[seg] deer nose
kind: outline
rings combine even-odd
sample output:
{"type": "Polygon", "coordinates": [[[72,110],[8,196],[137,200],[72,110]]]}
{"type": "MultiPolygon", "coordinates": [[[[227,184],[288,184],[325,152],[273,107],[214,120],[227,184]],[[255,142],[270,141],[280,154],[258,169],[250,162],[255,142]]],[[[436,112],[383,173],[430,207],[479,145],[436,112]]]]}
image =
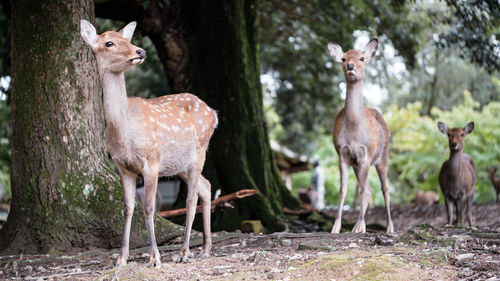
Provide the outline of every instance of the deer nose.
{"type": "Polygon", "coordinates": [[[457,147],[457,143],[456,142],[452,142],[451,145],[453,148],[457,147]]]}
{"type": "Polygon", "coordinates": [[[354,64],[347,64],[347,69],[349,70],[353,70],[354,68],[354,64]]]}
{"type": "Polygon", "coordinates": [[[146,51],[142,49],[138,49],[137,51],[136,49],[136,53],[140,56],[138,57],[142,59],[146,57],[146,51]]]}

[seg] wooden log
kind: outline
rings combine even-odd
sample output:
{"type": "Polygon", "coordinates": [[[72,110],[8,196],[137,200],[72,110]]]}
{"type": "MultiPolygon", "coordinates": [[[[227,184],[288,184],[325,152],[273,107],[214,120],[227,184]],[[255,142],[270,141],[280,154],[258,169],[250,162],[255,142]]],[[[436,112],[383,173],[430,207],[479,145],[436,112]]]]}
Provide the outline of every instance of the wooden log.
{"type": "MultiPolygon", "coordinates": [[[[239,199],[254,195],[259,191],[255,189],[244,189],[233,193],[219,197],[211,202],[211,208],[213,212],[216,206],[232,200],[239,199]]],[[[157,214],[165,218],[178,216],[186,214],[187,210],[186,208],[181,208],[183,209],[170,210],[157,212],[157,214]]],[[[196,209],[196,213],[201,213],[202,209],[201,205],[198,205],[196,209]]]]}

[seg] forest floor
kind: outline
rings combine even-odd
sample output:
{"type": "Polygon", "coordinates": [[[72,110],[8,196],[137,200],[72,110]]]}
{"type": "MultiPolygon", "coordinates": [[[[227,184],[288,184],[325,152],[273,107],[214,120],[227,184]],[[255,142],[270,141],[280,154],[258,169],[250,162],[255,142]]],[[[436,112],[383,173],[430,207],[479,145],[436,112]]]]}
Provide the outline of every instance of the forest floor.
{"type": "MultiPolygon", "coordinates": [[[[213,247],[212,256],[206,259],[192,258],[186,263],[177,263],[173,261],[179,249],[181,239],[159,247],[163,262],[160,269],[146,267],[149,259],[147,247],[131,251],[128,265],[118,268],[112,266],[119,250],[103,251],[93,250],[74,255],[0,256],[0,280],[195,280],[500,280],[500,204],[483,204],[474,206],[474,228],[444,227],[446,214],[442,205],[420,206],[392,206],[392,214],[397,234],[390,236],[379,230],[370,230],[365,234],[355,234],[351,233],[331,234],[327,232],[255,234],[219,232],[213,234],[213,247]]],[[[366,224],[385,224],[385,213],[381,206],[369,210],[366,224]]],[[[201,239],[197,232],[192,239],[192,253],[201,252],[201,239]]],[[[345,212],[345,218],[349,221],[354,221],[358,211],[345,212]]]]}

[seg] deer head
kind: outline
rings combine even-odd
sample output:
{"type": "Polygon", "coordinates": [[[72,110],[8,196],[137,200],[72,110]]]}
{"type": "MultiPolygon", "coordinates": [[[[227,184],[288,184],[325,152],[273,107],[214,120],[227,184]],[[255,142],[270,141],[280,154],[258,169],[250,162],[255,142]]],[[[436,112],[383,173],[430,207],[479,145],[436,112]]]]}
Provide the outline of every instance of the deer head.
{"type": "Polygon", "coordinates": [[[443,134],[447,134],[449,142],[449,146],[452,151],[460,151],[463,149],[466,135],[467,135],[473,131],[474,127],[474,122],[470,122],[463,128],[459,128],[457,127],[449,129],[448,128],[444,123],[439,121],[438,123],[438,127],[439,129],[443,134]]]}
{"type": "Polygon", "coordinates": [[[100,69],[104,71],[116,73],[125,72],[133,66],[144,62],[146,55],[146,51],[130,43],[132,37],[136,26],[136,22],[131,22],[118,32],[112,31],[108,31],[100,35],[97,35],[95,27],[89,22],[83,19],[80,21],[81,35],[84,40],[92,49],[96,57],[100,69]]]}
{"type": "Polygon", "coordinates": [[[378,38],[372,38],[366,46],[364,53],[356,50],[350,50],[344,53],[342,49],[338,44],[334,43],[328,43],[328,49],[330,54],[334,61],[338,62],[342,64],[343,71],[347,82],[355,82],[363,79],[365,71],[365,67],[368,62],[375,54],[377,50],[378,42],[378,38]]]}

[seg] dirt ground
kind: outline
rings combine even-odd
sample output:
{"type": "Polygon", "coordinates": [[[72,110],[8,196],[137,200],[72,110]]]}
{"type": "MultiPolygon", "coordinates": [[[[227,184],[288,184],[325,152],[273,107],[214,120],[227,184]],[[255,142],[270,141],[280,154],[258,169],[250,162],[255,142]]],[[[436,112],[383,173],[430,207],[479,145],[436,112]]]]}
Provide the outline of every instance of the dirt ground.
{"type": "MultiPolygon", "coordinates": [[[[119,249],[108,251],[89,251],[73,256],[51,256],[47,255],[27,256],[0,256],[0,280],[195,280],[500,280],[500,204],[474,205],[474,228],[444,227],[446,217],[443,205],[419,206],[393,206],[392,213],[397,235],[388,236],[382,231],[370,231],[364,234],[316,232],[308,233],[277,233],[262,235],[220,232],[213,234],[214,245],[211,257],[205,259],[193,258],[187,263],[177,263],[173,261],[180,246],[180,239],[159,247],[163,262],[160,270],[146,266],[149,259],[146,248],[132,250],[128,266],[114,269],[113,264],[119,249]]],[[[384,208],[378,207],[370,210],[367,215],[367,224],[385,224],[384,208]]],[[[201,252],[201,239],[197,232],[192,238],[192,252],[201,252]]],[[[357,211],[344,212],[347,221],[355,221],[357,211]]]]}

